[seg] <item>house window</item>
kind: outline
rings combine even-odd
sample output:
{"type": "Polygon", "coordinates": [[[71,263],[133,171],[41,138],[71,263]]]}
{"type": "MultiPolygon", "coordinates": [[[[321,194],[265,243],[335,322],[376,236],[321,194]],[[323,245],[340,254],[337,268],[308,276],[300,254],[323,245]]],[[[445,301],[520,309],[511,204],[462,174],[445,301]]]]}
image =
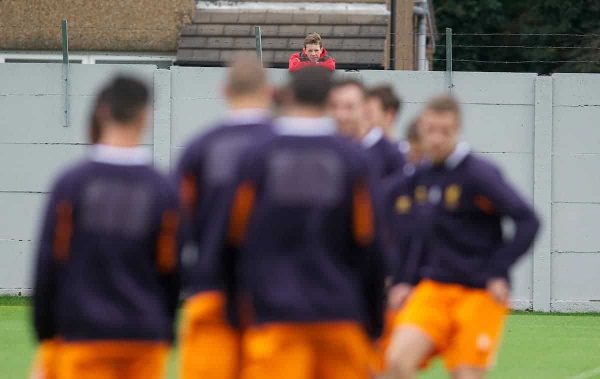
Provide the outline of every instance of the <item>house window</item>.
{"type": "MultiPolygon", "coordinates": [[[[175,59],[175,55],[146,54],[142,54],[104,53],[81,53],[75,52],[70,54],[70,63],[79,64],[144,64],[155,65],[159,68],[164,69],[168,69],[173,63],[175,59]]],[[[0,52],[0,63],[62,63],[62,52],[46,52],[42,53],[28,52],[0,52]]]]}
{"type": "MultiPolygon", "coordinates": [[[[62,63],[62,59],[44,58],[32,58],[24,57],[22,58],[4,58],[3,63],[62,63]]],[[[72,63],[82,63],[82,59],[70,59],[69,62],[72,63]]]]}

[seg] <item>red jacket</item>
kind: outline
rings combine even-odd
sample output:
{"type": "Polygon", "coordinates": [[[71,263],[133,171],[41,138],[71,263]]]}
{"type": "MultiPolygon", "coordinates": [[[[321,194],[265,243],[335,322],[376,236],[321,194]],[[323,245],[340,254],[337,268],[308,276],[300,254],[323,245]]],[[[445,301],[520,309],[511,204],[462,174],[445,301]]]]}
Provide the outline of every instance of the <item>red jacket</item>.
{"type": "Polygon", "coordinates": [[[334,72],[336,63],[334,58],[327,55],[327,49],[323,48],[321,55],[317,63],[312,63],[307,56],[303,52],[297,53],[292,54],[289,59],[289,72],[295,72],[307,66],[316,65],[322,66],[334,72]]]}

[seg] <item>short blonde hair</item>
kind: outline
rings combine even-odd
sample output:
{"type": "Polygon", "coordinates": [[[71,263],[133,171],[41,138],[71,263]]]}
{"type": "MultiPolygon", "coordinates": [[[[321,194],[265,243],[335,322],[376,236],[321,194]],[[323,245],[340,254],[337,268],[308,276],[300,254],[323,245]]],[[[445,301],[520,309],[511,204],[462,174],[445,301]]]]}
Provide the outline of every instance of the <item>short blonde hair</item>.
{"type": "Polygon", "coordinates": [[[249,53],[238,53],[230,64],[227,77],[226,85],[232,96],[241,96],[250,95],[255,93],[263,88],[267,85],[267,80],[266,73],[262,66],[261,62],[257,58],[255,54],[249,53]]]}
{"type": "Polygon", "coordinates": [[[461,111],[460,106],[456,98],[451,95],[447,94],[435,97],[428,102],[425,108],[425,111],[431,111],[435,113],[444,113],[448,112],[454,114],[459,122],[461,119],[461,111]]]}

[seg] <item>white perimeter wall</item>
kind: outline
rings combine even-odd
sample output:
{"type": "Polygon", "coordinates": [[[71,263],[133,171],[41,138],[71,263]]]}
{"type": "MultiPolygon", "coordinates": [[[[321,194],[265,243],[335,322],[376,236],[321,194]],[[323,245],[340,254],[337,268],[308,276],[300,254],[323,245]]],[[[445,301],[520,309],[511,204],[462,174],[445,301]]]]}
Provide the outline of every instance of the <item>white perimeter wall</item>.
{"type": "MultiPolygon", "coordinates": [[[[500,73],[465,73],[455,72],[453,92],[463,104],[466,139],[474,148],[499,164],[508,178],[532,200],[543,219],[543,230],[532,253],[521,260],[513,272],[514,308],[553,311],[600,311],[600,231],[600,138],[600,74],[558,74],[538,77],[534,74],[500,73]]],[[[221,91],[225,69],[173,67],[169,70],[158,70],[155,66],[125,65],[71,65],[69,88],[69,127],[64,126],[64,86],[62,66],[58,64],[0,64],[0,293],[28,294],[32,258],[40,215],[53,176],[70,161],[83,155],[87,146],[87,121],[94,94],[104,82],[119,72],[133,73],[147,82],[155,91],[153,124],[144,143],[153,149],[156,164],[165,169],[173,166],[188,138],[222,116],[226,108],[221,91]]],[[[442,72],[364,71],[339,74],[361,78],[366,84],[392,83],[405,102],[397,129],[401,133],[430,97],[447,90],[446,75],[442,72]]],[[[283,83],[287,76],[286,70],[269,70],[269,76],[274,84],[283,83]]]]}

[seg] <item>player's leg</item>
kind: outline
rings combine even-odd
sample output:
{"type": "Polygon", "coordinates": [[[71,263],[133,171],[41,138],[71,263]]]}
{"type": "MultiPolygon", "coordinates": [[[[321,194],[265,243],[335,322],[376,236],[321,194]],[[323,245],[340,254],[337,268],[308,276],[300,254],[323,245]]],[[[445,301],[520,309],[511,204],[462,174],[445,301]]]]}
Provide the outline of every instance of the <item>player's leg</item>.
{"type": "Polygon", "coordinates": [[[319,378],[336,379],[369,379],[371,374],[370,359],[372,359],[373,349],[368,337],[360,325],[350,322],[326,323],[320,325],[316,325],[311,331],[311,340],[316,359],[316,372],[315,377],[319,378]]]}
{"type": "Polygon", "coordinates": [[[424,280],[415,288],[393,323],[395,327],[389,347],[386,353],[386,369],[389,378],[399,379],[415,377],[416,373],[436,351],[441,351],[446,346],[451,335],[452,320],[448,318],[449,306],[453,303],[456,291],[454,287],[428,280],[424,280]]]}
{"type": "Polygon", "coordinates": [[[470,367],[458,367],[453,371],[451,375],[452,379],[484,379],[486,371],[482,369],[478,368],[470,367]]]}
{"type": "Polygon", "coordinates": [[[405,325],[398,328],[394,333],[389,347],[386,354],[387,370],[387,379],[411,379],[415,378],[419,368],[433,352],[435,348],[434,342],[427,334],[418,327],[410,325],[405,325]]]}
{"type": "Polygon", "coordinates": [[[488,369],[493,365],[500,342],[504,323],[508,310],[506,306],[497,302],[485,290],[475,289],[466,289],[460,301],[454,309],[453,314],[457,328],[451,345],[443,353],[447,369],[451,372],[454,378],[463,379],[472,378],[479,379],[484,377],[488,369]]]}
{"type": "Polygon", "coordinates": [[[289,325],[264,325],[251,328],[245,331],[242,340],[242,366],[240,379],[310,379],[314,377],[315,358],[308,339],[301,326],[289,325]]]}
{"type": "Polygon", "coordinates": [[[225,298],[217,292],[208,292],[199,294],[187,300],[184,306],[182,324],[180,336],[181,346],[181,379],[207,378],[222,379],[234,379],[239,371],[239,361],[240,337],[238,331],[229,325],[225,319],[225,298]]]}
{"type": "Polygon", "coordinates": [[[396,309],[392,310],[387,310],[385,316],[384,325],[384,329],[380,338],[376,341],[371,362],[372,371],[377,374],[381,374],[385,368],[385,353],[390,345],[391,340],[394,330],[394,321],[398,316],[400,311],[396,309]]]}

